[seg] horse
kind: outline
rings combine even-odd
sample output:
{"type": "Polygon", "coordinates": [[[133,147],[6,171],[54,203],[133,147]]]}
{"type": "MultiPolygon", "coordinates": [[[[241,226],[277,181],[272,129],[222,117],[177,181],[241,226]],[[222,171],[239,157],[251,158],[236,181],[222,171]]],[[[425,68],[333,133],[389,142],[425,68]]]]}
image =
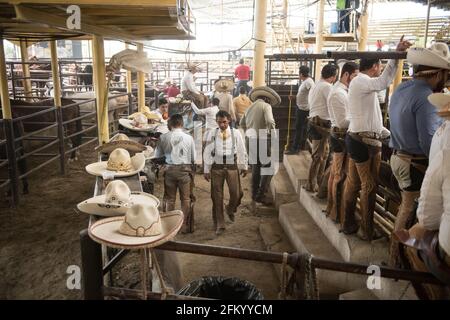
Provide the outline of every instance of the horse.
{"type": "MultiPolygon", "coordinates": [[[[51,108],[54,104],[53,99],[48,99],[37,102],[29,102],[21,100],[16,100],[10,99],[13,118],[29,115],[37,112],[35,108],[26,108],[26,106],[42,106],[42,109],[51,108]]],[[[34,123],[27,123],[26,120],[23,124],[24,132],[31,132],[45,128],[49,124],[41,124],[37,122],[56,122],[55,112],[48,112],[31,118],[34,123]]],[[[78,105],[75,106],[67,107],[62,112],[63,121],[67,121],[80,117],[80,109],[78,105]]],[[[63,126],[67,135],[71,135],[82,130],[82,123],[80,118],[63,126]]],[[[76,135],[71,138],[72,146],[76,147],[81,145],[82,139],[82,135],[76,135]]],[[[62,98],[61,100],[62,106],[67,106],[76,102],[70,99],[62,98]]],[[[72,160],[76,159],[76,151],[73,151],[70,156],[71,161],[72,160]]]]}
{"type": "Polygon", "coordinates": [[[93,83],[93,69],[92,65],[88,64],[82,69],[82,73],[84,74],[78,75],[78,83],[84,86],[86,91],[92,91],[93,89],[92,85],[93,83]]]}

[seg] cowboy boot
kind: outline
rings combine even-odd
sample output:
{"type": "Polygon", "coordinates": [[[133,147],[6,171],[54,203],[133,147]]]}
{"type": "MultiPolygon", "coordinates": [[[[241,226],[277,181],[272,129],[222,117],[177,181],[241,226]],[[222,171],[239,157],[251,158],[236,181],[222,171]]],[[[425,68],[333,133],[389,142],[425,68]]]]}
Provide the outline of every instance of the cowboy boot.
{"type": "MultiPolygon", "coordinates": [[[[394,226],[394,232],[403,229],[407,228],[406,224],[409,219],[415,214],[415,201],[420,195],[420,191],[401,191],[402,201],[398,211],[394,226]]],[[[400,261],[399,257],[401,244],[399,243],[391,236],[389,262],[389,266],[394,267],[400,267],[400,261]]]]}
{"type": "Polygon", "coordinates": [[[358,235],[361,239],[369,241],[373,240],[374,230],[374,214],[376,195],[377,185],[376,181],[376,177],[374,177],[371,169],[372,159],[370,159],[362,163],[356,163],[357,171],[361,181],[360,204],[360,217],[361,215],[360,231],[358,235]]]}

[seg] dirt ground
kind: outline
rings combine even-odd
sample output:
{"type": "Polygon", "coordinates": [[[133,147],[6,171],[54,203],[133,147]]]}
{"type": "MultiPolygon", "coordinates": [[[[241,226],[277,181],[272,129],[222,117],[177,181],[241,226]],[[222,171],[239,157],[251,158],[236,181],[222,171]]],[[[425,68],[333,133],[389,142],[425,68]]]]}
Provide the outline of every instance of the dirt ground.
{"type": "MultiPolygon", "coordinates": [[[[30,194],[22,196],[18,209],[10,209],[3,196],[0,205],[0,293],[0,299],[82,299],[81,290],[67,288],[68,267],[72,265],[81,266],[80,257],[79,232],[88,226],[88,216],[75,210],[77,203],[92,196],[95,178],[85,172],[84,166],[94,161],[96,156],[92,147],[86,146],[79,161],[70,163],[67,176],[60,176],[57,163],[48,166],[30,178],[30,194]]],[[[250,204],[249,194],[250,190],[249,177],[243,179],[244,198],[234,223],[228,223],[226,232],[218,237],[214,233],[211,213],[212,203],[210,198],[209,185],[201,175],[197,175],[195,193],[197,200],[195,212],[195,233],[186,235],[178,234],[176,240],[215,245],[261,250],[265,249],[258,230],[262,222],[277,222],[275,208],[259,208],[255,214],[249,210],[250,204]]],[[[279,283],[271,264],[233,259],[191,254],[180,254],[185,284],[204,276],[217,275],[232,276],[252,282],[263,294],[266,299],[276,299],[279,283]]],[[[118,266],[121,270],[114,275],[116,284],[123,284],[127,287],[134,288],[139,284],[139,272],[136,255],[127,255],[118,266]]],[[[160,177],[154,194],[162,199],[162,182],[160,177]]]]}

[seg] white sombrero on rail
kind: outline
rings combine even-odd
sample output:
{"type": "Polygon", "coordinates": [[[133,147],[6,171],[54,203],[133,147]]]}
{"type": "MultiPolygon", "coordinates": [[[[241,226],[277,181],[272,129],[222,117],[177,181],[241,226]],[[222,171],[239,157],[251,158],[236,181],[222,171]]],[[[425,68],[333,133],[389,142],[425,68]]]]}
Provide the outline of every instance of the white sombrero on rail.
{"type": "Polygon", "coordinates": [[[266,86],[258,86],[251,90],[249,94],[249,98],[254,102],[257,98],[261,96],[266,97],[270,99],[270,105],[275,106],[281,103],[281,99],[279,95],[271,88],[266,86]]]}
{"type": "Polygon", "coordinates": [[[151,248],[162,244],[174,238],[180,229],[183,223],[183,214],[181,210],[170,211],[160,215],[156,206],[151,205],[135,204],[127,210],[125,216],[108,218],[98,221],[90,226],[89,231],[89,236],[95,241],[113,248],[136,249],[151,248]]]}
{"type": "Polygon", "coordinates": [[[131,158],[128,151],[122,148],[117,148],[110,153],[108,161],[102,161],[90,164],[86,166],[86,171],[91,174],[97,176],[104,176],[104,174],[112,175],[116,177],[120,177],[131,176],[136,174],[144,168],[145,164],[145,157],[143,153],[138,153],[131,158]]]}
{"type": "Polygon", "coordinates": [[[428,96],[428,100],[438,109],[438,115],[444,118],[450,118],[450,94],[438,93],[434,93],[428,96]]]}
{"type": "Polygon", "coordinates": [[[407,61],[414,65],[418,65],[427,66],[439,69],[445,69],[450,70],[450,56],[449,49],[447,44],[438,42],[433,44],[430,48],[412,48],[408,50],[407,55],[407,61]]]}
{"type": "Polygon", "coordinates": [[[109,153],[117,148],[121,148],[125,149],[131,153],[137,153],[145,151],[148,148],[142,144],[135,141],[130,140],[127,135],[120,133],[111,138],[109,142],[95,148],[96,151],[104,153],[109,153]]]}
{"type": "Polygon", "coordinates": [[[160,203],[159,199],[150,194],[142,192],[131,192],[127,184],[121,180],[114,180],[108,184],[105,190],[105,194],[98,196],[96,196],[79,203],[76,207],[82,212],[102,216],[109,216],[107,217],[124,215],[130,207],[136,204],[149,204],[158,207],[160,203]]]}

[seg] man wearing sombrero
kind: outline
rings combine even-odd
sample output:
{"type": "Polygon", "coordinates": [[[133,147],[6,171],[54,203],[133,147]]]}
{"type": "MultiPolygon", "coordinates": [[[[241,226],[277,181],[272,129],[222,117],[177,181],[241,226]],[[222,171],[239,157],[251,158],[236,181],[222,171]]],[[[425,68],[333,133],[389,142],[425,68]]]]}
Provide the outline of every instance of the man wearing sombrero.
{"type": "MultiPolygon", "coordinates": [[[[417,217],[418,223],[408,230],[403,229],[394,232],[394,237],[406,246],[406,258],[414,271],[430,272],[445,284],[450,285],[450,131],[449,127],[450,113],[450,95],[436,93],[429,96],[428,100],[439,110],[438,115],[447,120],[437,131],[434,136],[430,153],[430,163],[425,174],[420,191],[419,204],[417,210],[417,217]]],[[[425,299],[450,299],[448,287],[424,284],[413,284],[420,298],[425,299]]]]}
{"type": "MultiPolygon", "coordinates": [[[[413,48],[408,51],[407,58],[408,62],[413,64],[414,70],[413,79],[401,84],[392,95],[389,110],[389,115],[391,131],[390,147],[394,150],[390,160],[392,171],[397,180],[401,190],[402,200],[395,222],[394,230],[403,229],[412,218],[415,199],[419,197],[420,190],[427,166],[432,138],[442,120],[437,114],[436,109],[426,98],[433,92],[441,92],[447,80],[450,67],[450,57],[448,46],[443,43],[435,43],[429,49],[419,48],[413,48]]],[[[398,243],[392,238],[391,243],[389,264],[394,267],[399,266],[398,243]]]]}
{"type": "Polygon", "coordinates": [[[224,111],[230,114],[232,121],[231,126],[233,126],[237,119],[235,109],[233,103],[233,97],[231,93],[234,87],[234,83],[228,79],[218,79],[214,85],[215,91],[212,98],[218,98],[220,102],[219,103],[219,109],[224,111]]]}
{"type": "Polygon", "coordinates": [[[271,167],[270,156],[271,146],[270,142],[271,136],[271,130],[275,128],[275,122],[272,111],[272,107],[281,104],[281,97],[272,89],[266,86],[260,86],[250,90],[249,97],[253,103],[246,111],[240,121],[239,126],[245,131],[248,138],[249,162],[252,167],[252,201],[262,203],[265,201],[264,197],[270,182],[272,175],[266,173],[262,175],[262,168],[267,168],[271,167]],[[266,150],[259,150],[262,148],[266,148],[266,150]],[[265,158],[270,161],[265,161],[265,158]]]}
{"type": "Polygon", "coordinates": [[[188,99],[193,100],[196,105],[200,108],[204,108],[207,104],[208,99],[205,95],[196,88],[194,77],[194,74],[201,71],[201,70],[198,66],[194,64],[188,63],[185,74],[181,82],[181,91],[184,97],[188,99]]]}

